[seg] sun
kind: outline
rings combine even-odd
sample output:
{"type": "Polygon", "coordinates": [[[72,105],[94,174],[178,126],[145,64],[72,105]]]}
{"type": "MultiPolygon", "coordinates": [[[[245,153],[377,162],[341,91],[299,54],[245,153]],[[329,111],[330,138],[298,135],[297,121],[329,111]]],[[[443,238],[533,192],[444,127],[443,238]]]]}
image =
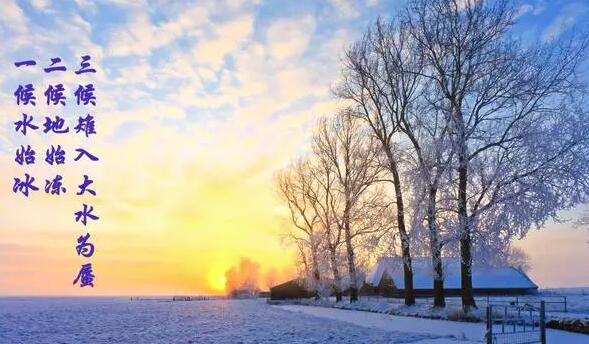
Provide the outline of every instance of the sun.
{"type": "Polygon", "coordinates": [[[211,290],[215,292],[224,292],[226,287],[226,277],[223,275],[218,275],[216,276],[211,276],[208,283],[211,290]]]}
{"type": "Polygon", "coordinates": [[[224,290],[226,286],[226,282],[227,282],[226,278],[223,274],[221,277],[220,275],[217,282],[218,284],[218,288],[216,289],[224,290]]]}
{"type": "Polygon", "coordinates": [[[213,293],[217,294],[217,293],[221,294],[225,292],[226,286],[226,278],[225,276],[226,268],[222,266],[216,266],[210,268],[207,279],[207,283],[209,288],[213,293]]]}

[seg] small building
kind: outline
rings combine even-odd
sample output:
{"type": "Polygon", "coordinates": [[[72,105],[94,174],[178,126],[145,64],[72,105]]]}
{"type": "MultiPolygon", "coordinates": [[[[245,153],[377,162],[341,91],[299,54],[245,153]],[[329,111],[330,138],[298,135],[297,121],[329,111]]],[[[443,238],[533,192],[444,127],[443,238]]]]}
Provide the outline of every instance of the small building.
{"type": "Polygon", "coordinates": [[[239,289],[234,289],[230,291],[229,296],[234,299],[242,299],[257,298],[258,296],[259,290],[255,289],[245,288],[241,288],[239,289]]]}
{"type": "MultiPolygon", "coordinates": [[[[501,266],[495,267],[489,266],[473,265],[472,270],[473,291],[474,295],[516,295],[533,294],[537,292],[538,287],[522,270],[509,266],[501,266]]],[[[381,257],[372,271],[368,274],[363,290],[373,294],[387,294],[386,296],[402,297],[404,293],[404,284],[403,261],[401,257],[381,257]],[[384,288],[388,290],[379,290],[384,288]]],[[[431,257],[417,257],[412,259],[414,292],[416,296],[433,296],[433,273],[431,257]]],[[[460,296],[461,290],[460,257],[445,257],[442,259],[444,272],[444,291],[446,296],[460,296]]]]}
{"type": "Polygon", "coordinates": [[[294,279],[270,288],[270,299],[273,300],[297,299],[306,298],[314,297],[314,293],[310,291],[305,287],[305,282],[301,279],[294,279]]]}
{"type": "Polygon", "coordinates": [[[261,291],[258,293],[258,297],[261,298],[270,298],[270,291],[261,291]]]}

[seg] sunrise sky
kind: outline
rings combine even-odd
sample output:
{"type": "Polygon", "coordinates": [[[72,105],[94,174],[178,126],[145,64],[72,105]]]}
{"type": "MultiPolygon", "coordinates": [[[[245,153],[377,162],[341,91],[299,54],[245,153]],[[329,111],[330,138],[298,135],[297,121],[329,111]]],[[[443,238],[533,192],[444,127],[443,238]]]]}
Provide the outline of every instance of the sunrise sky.
{"type": "MultiPolygon", "coordinates": [[[[1,0],[0,42],[0,295],[114,295],[223,293],[225,272],[245,257],[258,262],[262,286],[269,275],[281,281],[293,275],[293,251],[281,243],[280,232],[288,223],[272,182],[275,172],[307,147],[309,128],[315,118],[338,107],[329,90],[339,76],[339,57],[344,47],[358,37],[372,19],[396,11],[401,1],[255,1],[239,0],[213,1],[125,1],[121,0],[23,1],[1,0]],[[68,104],[65,108],[44,106],[42,92],[48,85],[62,82],[70,96],[79,83],[94,82],[97,98],[96,114],[98,134],[87,139],[80,134],[48,135],[38,131],[24,137],[13,129],[24,109],[16,106],[13,93],[19,84],[32,83],[38,88],[36,108],[27,108],[41,128],[44,115],[65,117],[71,127],[85,109],[68,104]],[[76,237],[89,231],[97,250],[91,261],[97,276],[95,289],[72,287],[72,281],[84,260],[75,253],[76,237]],[[12,193],[13,179],[27,172],[34,176],[41,189],[28,198],[12,193]],[[30,144],[37,152],[37,163],[29,168],[14,163],[15,149],[22,144],[30,144]],[[66,165],[50,166],[43,161],[46,147],[59,144],[69,153],[66,165]],[[48,196],[42,189],[45,180],[60,172],[69,191],[63,196],[48,196]],[[101,218],[84,229],[73,217],[83,202],[90,203],[101,218]],[[96,199],[74,195],[84,173],[94,178],[96,199]],[[74,148],[86,147],[102,159],[96,163],[72,161],[74,148]],[[90,54],[97,74],[74,75],[81,55],[90,54]],[[42,71],[52,57],[61,57],[69,71],[47,74],[42,71]],[[36,59],[36,67],[14,68],[14,61],[36,59]]],[[[531,277],[542,286],[589,286],[589,256],[588,231],[565,224],[548,224],[545,231],[535,232],[519,244],[531,256],[531,277]]],[[[523,1],[517,33],[523,40],[552,38],[570,26],[589,24],[589,4],[583,1],[523,1]]]]}

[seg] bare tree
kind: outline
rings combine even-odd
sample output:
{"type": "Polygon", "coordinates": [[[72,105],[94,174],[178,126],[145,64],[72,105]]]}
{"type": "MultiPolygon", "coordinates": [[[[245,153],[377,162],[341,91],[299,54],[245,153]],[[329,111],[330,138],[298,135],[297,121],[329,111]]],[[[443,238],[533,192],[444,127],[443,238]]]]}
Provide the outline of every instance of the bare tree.
{"type": "MultiPolygon", "coordinates": [[[[313,146],[314,155],[312,155],[313,160],[310,170],[312,176],[311,187],[307,188],[307,197],[315,212],[318,216],[322,230],[323,243],[328,252],[330,265],[333,277],[333,286],[336,297],[336,302],[340,302],[343,298],[342,277],[339,268],[339,261],[338,257],[343,241],[342,228],[335,223],[334,212],[341,208],[341,198],[336,189],[337,180],[331,164],[330,160],[322,154],[316,143],[313,146]]],[[[326,125],[326,119],[322,118],[319,123],[319,127],[326,125]]],[[[316,134],[314,140],[319,139],[316,134]]]]}
{"type": "Polygon", "coordinates": [[[576,72],[586,49],[588,39],[572,40],[566,44],[559,42],[527,48],[509,37],[517,9],[507,0],[490,1],[480,0],[412,0],[406,10],[405,21],[411,28],[412,35],[422,48],[428,67],[423,74],[436,86],[441,96],[441,109],[450,117],[452,142],[456,155],[456,180],[457,236],[460,243],[462,303],[466,311],[475,305],[472,290],[473,235],[483,235],[490,230],[479,227],[479,223],[484,222],[495,230],[513,227],[523,233],[533,224],[540,224],[549,216],[554,216],[556,210],[566,208],[583,200],[587,184],[586,156],[587,132],[585,110],[579,104],[584,97],[578,94],[584,90],[576,79],[576,72]],[[546,185],[564,187],[560,194],[546,185]],[[577,159],[577,165],[572,164],[572,159],[577,159]]]}
{"type": "Polygon", "coordinates": [[[343,112],[331,118],[320,122],[314,140],[314,152],[334,174],[337,183],[333,185],[333,191],[337,193],[341,200],[339,203],[332,202],[332,214],[336,225],[342,231],[346,249],[348,273],[350,280],[350,301],[357,301],[359,284],[356,263],[354,239],[359,236],[365,235],[382,230],[384,223],[377,220],[374,212],[381,205],[382,193],[376,192],[370,192],[369,188],[380,178],[382,170],[379,157],[380,152],[376,147],[377,142],[369,136],[360,123],[347,112],[343,112]]]}
{"type": "MultiPolygon", "coordinates": [[[[428,85],[428,80],[424,75],[427,71],[427,61],[421,46],[414,38],[407,23],[394,20],[387,22],[380,20],[370,27],[364,37],[347,51],[345,65],[344,82],[338,93],[344,98],[354,101],[354,115],[364,119],[372,129],[373,133],[379,140],[389,163],[388,167],[392,174],[397,196],[397,212],[402,211],[406,213],[403,199],[399,174],[400,166],[405,165],[404,170],[409,171],[406,182],[413,184],[414,199],[419,197],[419,202],[413,202],[412,217],[412,224],[416,225],[425,220],[427,223],[433,269],[434,305],[440,307],[445,305],[443,289],[443,269],[441,255],[443,243],[440,237],[437,215],[437,198],[440,184],[446,181],[443,177],[451,163],[453,151],[449,136],[449,120],[445,113],[439,110],[437,89],[428,85]],[[393,155],[393,150],[401,151],[405,158],[393,155]]],[[[405,262],[406,304],[412,304],[412,291],[410,258],[408,237],[403,223],[400,227],[402,242],[406,242],[407,254],[403,254],[405,262]]]]}
{"type": "Polygon", "coordinates": [[[424,214],[427,223],[433,271],[434,306],[439,307],[445,306],[443,287],[442,241],[438,221],[438,193],[442,183],[447,182],[443,178],[450,165],[454,153],[449,136],[450,123],[444,112],[439,110],[437,89],[428,85],[427,80],[424,76],[427,67],[422,48],[411,35],[410,26],[403,21],[396,25],[394,21],[385,24],[376,23],[376,53],[385,67],[383,71],[385,88],[394,104],[389,111],[395,116],[404,139],[410,144],[406,155],[414,167],[412,171],[416,172],[412,179],[419,194],[423,194],[423,202],[415,203],[413,213],[419,217],[424,214]],[[423,211],[417,210],[423,206],[423,211]]]}
{"type": "Polygon", "coordinates": [[[518,269],[523,272],[528,273],[532,268],[529,257],[522,249],[513,246],[506,252],[508,252],[507,256],[506,265],[512,266],[518,269]]]}
{"type": "Polygon", "coordinates": [[[319,290],[321,281],[320,264],[320,256],[321,236],[319,232],[320,219],[308,197],[309,190],[312,186],[312,176],[310,172],[310,162],[303,159],[300,159],[278,175],[278,186],[280,194],[286,203],[289,209],[294,230],[290,230],[287,238],[296,243],[301,257],[308,268],[306,272],[310,272],[311,278],[310,286],[317,291],[319,290]]]}
{"type": "MultiPolygon", "coordinates": [[[[336,91],[337,96],[347,101],[345,110],[332,119],[320,121],[313,142],[313,157],[303,173],[307,186],[290,190],[306,200],[296,202],[312,214],[312,225],[299,220],[301,226],[313,229],[305,231],[312,264],[320,257],[312,257],[319,247],[327,247],[337,290],[341,290],[337,258],[339,245],[345,246],[352,301],[357,299],[357,252],[367,249],[356,245],[355,238],[363,238],[363,245],[381,240],[393,224],[397,226],[403,259],[406,304],[414,304],[411,253],[414,248],[406,222],[410,218],[411,235],[428,236],[434,274],[434,306],[444,306],[442,252],[459,251],[461,258],[461,286],[464,311],[476,307],[472,291],[472,259],[490,262],[502,257],[504,263],[519,255],[511,246],[512,239],[524,237],[530,228],[541,226],[560,211],[588,201],[589,191],[589,85],[578,73],[580,64],[585,60],[589,36],[568,34],[564,39],[527,46],[511,38],[510,33],[516,17],[516,8],[507,0],[410,0],[403,14],[390,22],[376,21],[362,38],[345,51],[342,81],[336,91]],[[395,195],[394,202],[388,201],[381,183],[383,179],[390,181],[395,195]],[[382,218],[384,212],[395,215],[396,221],[382,218]],[[383,165],[390,177],[382,178],[383,165]]],[[[300,215],[302,207],[294,207],[295,213],[300,215]]]]}
{"type": "Polygon", "coordinates": [[[396,221],[400,238],[404,267],[405,305],[411,305],[415,303],[413,291],[413,278],[410,243],[410,239],[406,225],[406,208],[403,195],[404,190],[401,175],[401,163],[395,136],[400,130],[399,116],[398,112],[406,109],[407,102],[412,101],[415,79],[412,75],[409,79],[391,79],[388,86],[384,78],[393,77],[392,73],[386,74],[387,68],[378,56],[377,52],[388,53],[387,42],[382,42],[391,38],[380,31],[380,25],[377,25],[377,33],[370,30],[361,39],[346,50],[343,65],[343,78],[336,92],[339,97],[351,102],[350,111],[351,115],[363,119],[371,130],[371,135],[378,140],[382,154],[386,157],[386,166],[391,176],[395,194],[396,208],[396,221]]]}

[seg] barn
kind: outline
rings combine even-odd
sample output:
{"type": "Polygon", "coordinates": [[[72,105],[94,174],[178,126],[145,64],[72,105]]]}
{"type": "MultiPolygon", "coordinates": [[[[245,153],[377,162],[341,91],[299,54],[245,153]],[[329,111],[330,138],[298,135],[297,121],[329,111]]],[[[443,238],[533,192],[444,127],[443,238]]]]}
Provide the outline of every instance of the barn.
{"type": "MultiPolygon", "coordinates": [[[[473,294],[478,295],[513,295],[536,294],[538,287],[524,272],[517,268],[510,266],[490,266],[474,265],[473,270],[473,294]]],[[[402,257],[381,257],[374,268],[367,276],[363,290],[370,290],[369,293],[382,294],[385,288],[388,295],[402,298],[404,291],[402,257]]],[[[433,296],[433,272],[431,258],[427,257],[417,257],[412,259],[414,278],[414,291],[416,296],[433,296]]],[[[443,257],[445,296],[460,296],[461,285],[460,270],[460,259],[456,257],[443,257]]]]}
{"type": "Polygon", "coordinates": [[[270,300],[276,300],[295,299],[308,298],[312,297],[316,294],[306,289],[304,283],[303,279],[294,279],[270,288],[270,300]]]}

